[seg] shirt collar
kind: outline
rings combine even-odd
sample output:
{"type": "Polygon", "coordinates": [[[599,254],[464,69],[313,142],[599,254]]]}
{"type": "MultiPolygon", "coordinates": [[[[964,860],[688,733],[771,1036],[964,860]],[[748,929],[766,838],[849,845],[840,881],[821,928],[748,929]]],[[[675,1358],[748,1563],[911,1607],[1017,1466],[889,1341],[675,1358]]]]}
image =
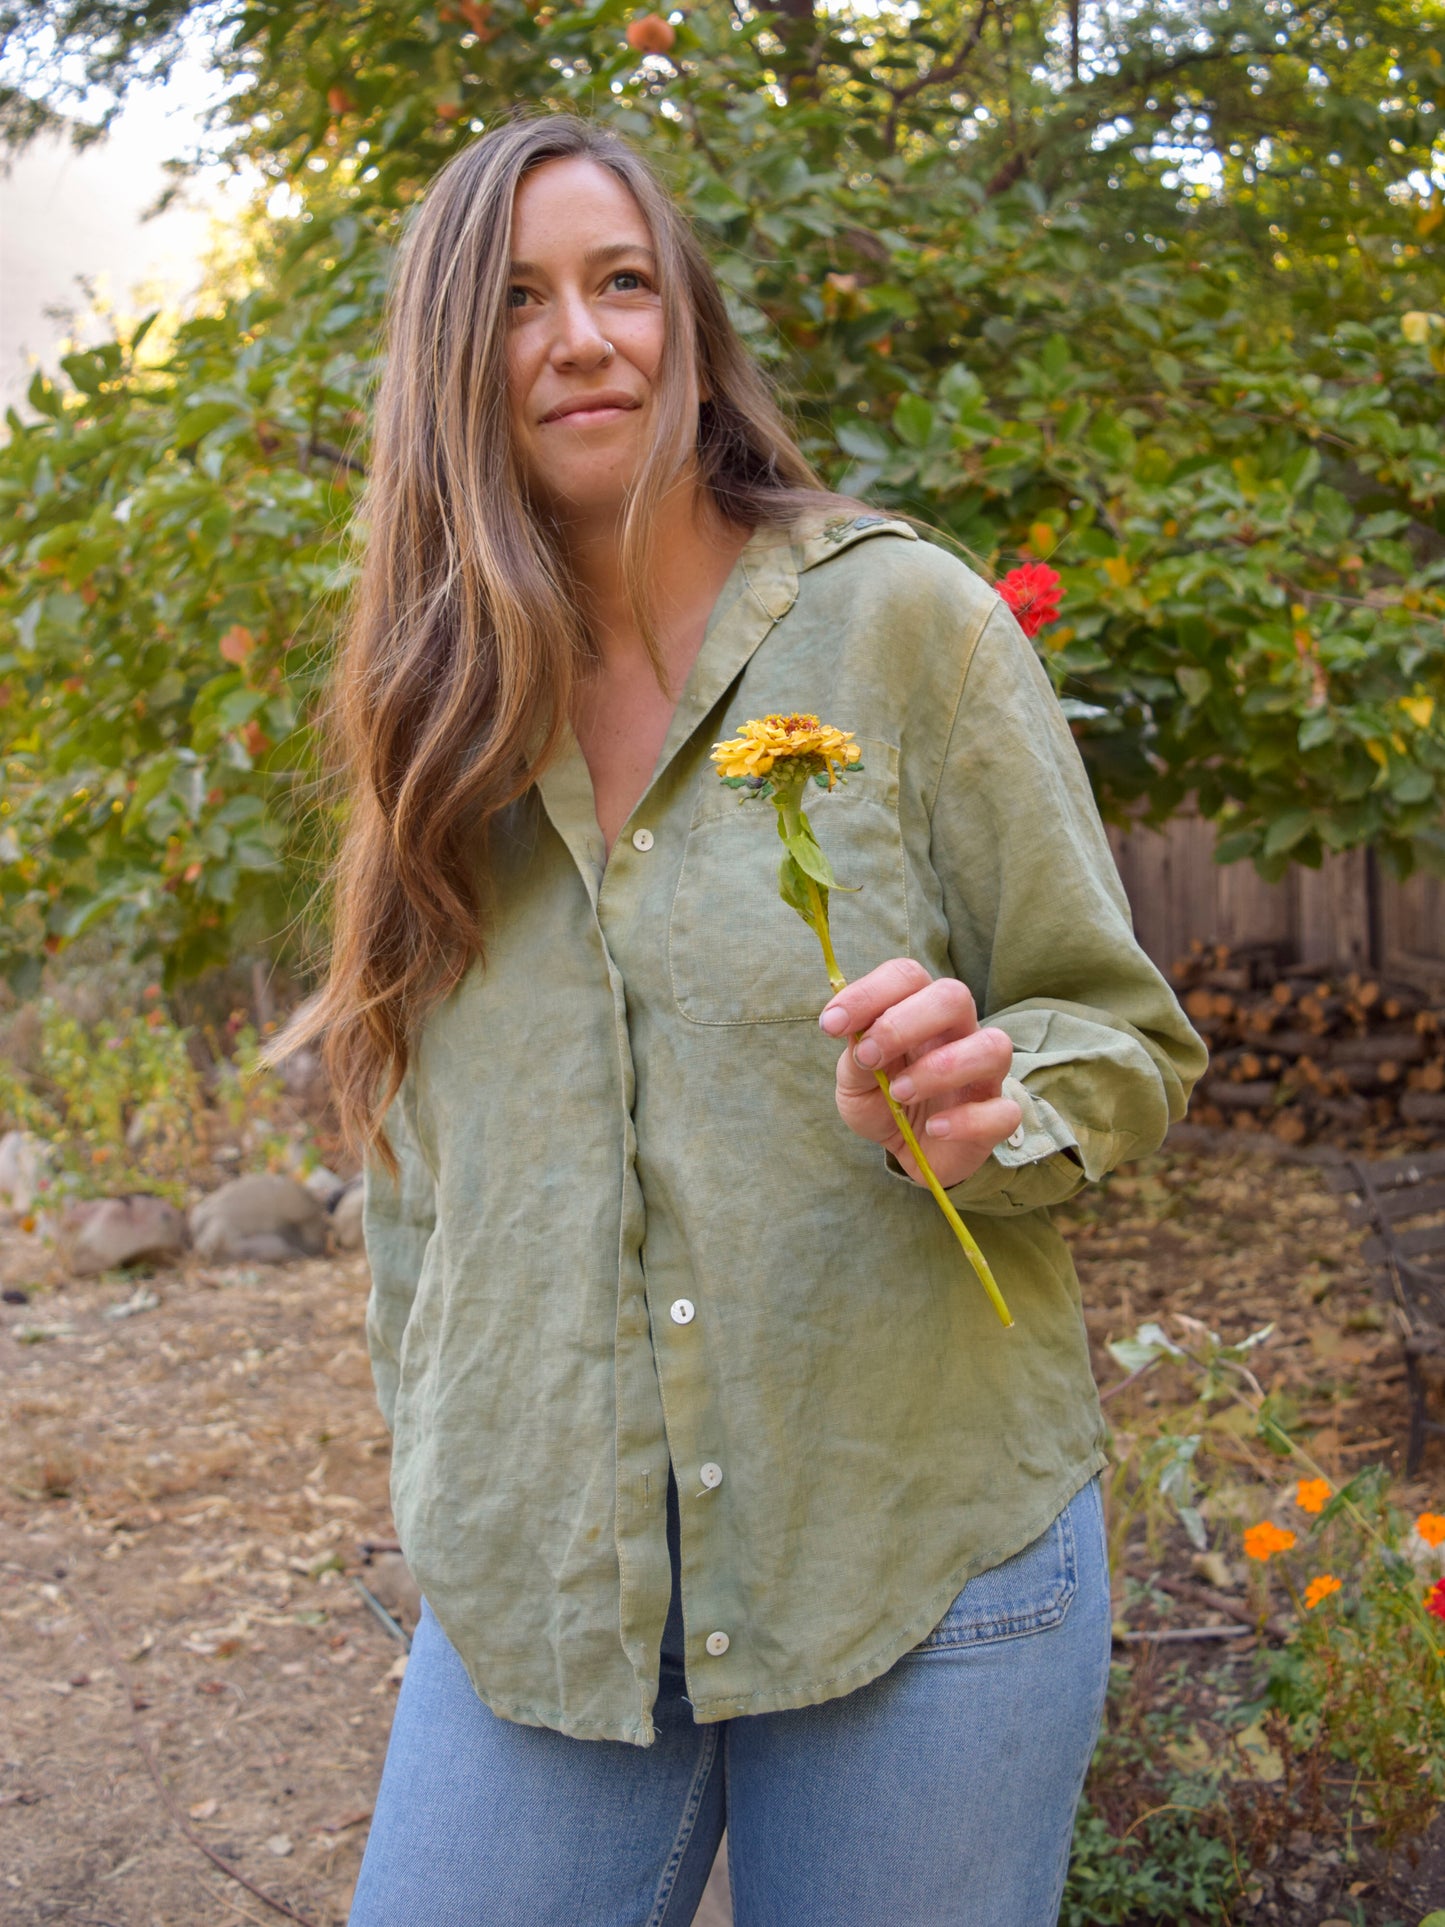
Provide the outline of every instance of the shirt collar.
{"type": "MultiPolygon", "coordinates": [[[[786,615],[797,599],[799,575],[859,541],[883,532],[917,539],[909,524],[877,512],[857,516],[821,510],[803,513],[788,530],[761,528],[748,538],[726,580],[707,623],[702,645],[688,673],[649,784],[637,806],[640,810],[659,777],[739,675],[776,622],[786,615]]],[[[605,862],[590,773],[572,729],[566,725],[559,750],[536,784],[545,809],[581,872],[595,903],[605,862]]]]}

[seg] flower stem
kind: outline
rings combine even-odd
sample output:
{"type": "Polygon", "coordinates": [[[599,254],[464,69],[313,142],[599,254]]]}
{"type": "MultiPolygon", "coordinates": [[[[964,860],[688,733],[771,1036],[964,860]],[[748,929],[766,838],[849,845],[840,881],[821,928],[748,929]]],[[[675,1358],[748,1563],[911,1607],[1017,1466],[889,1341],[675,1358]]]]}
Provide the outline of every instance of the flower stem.
{"type": "Polygon", "coordinates": [[[874,1074],[891,1112],[928,1187],[963,1248],[1005,1328],[1011,1327],[1014,1322],[984,1254],[958,1213],[933,1171],[902,1109],[893,1097],[885,1074],[879,1068],[874,1074]]]}
{"type": "MultiPolygon", "coordinates": [[[[902,1108],[893,1097],[887,1077],[880,1067],[873,1074],[894,1120],[926,1184],[957,1238],[1005,1328],[1011,1327],[1014,1322],[984,1254],[935,1175],[902,1108]]],[[[813,914],[809,919],[822,948],[830,985],[835,995],[846,987],[846,980],[839,966],[832,946],[826,905],[813,878],[805,878],[813,914]]],[[[855,1046],[861,1038],[860,1032],[851,1038],[855,1046]]]]}

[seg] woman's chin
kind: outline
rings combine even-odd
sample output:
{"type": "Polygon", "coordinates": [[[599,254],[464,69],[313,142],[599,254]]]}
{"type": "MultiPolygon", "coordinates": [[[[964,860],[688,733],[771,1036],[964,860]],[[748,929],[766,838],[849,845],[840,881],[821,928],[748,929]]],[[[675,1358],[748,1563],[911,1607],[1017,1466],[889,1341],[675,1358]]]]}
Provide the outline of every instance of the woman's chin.
{"type": "Polygon", "coordinates": [[[626,505],[629,477],[618,477],[615,473],[606,477],[550,477],[536,490],[553,517],[564,524],[583,526],[615,526],[621,519],[626,505]]]}

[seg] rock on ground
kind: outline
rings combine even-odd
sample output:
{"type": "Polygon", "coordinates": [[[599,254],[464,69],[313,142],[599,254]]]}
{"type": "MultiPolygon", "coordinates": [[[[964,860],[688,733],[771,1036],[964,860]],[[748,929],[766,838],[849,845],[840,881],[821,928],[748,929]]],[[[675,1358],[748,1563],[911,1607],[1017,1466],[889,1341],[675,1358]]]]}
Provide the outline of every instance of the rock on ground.
{"type": "Polygon", "coordinates": [[[335,1203],[332,1210],[332,1234],[335,1247],[342,1251],[360,1250],[363,1243],[363,1224],[362,1220],[364,1193],[363,1186],[359,1178],[345,1189],[335,1203]]]}
{"type": "Polygon", "coordinates": [[[316,1198],[297,1180],[274,1174],[255,1174],[234,1179],[198,1202],[190,1212],[190,1229],[198,1255],[211,1262],[272,1263],[325,1254],[328,1242],[329,1216],[316,1198]]]}
{"type": "Polygon", "coordinates": [[[187,1241],[186,1221],[180,1209],[163,1199],[146,1193],[87,1201],[72,1206],[65,1215],[63,1230],[69,1269],[76,1276],[94,1275],[144,1259],[170,1261],[184,1251],[187,1241]]]}
{"type": "Polygon", "coordinates": [[[401,1553],[385,1553],[375,1557],[362,1576],[364,1583],[382,1606],[410,1632],[420,1619],[421,1597],[419,1587],[401,1553]]]}
{"type": "Polygon", "coordinates": [[[332,1210],[346,1188],[347,1181],[326,1167],[318,1165],[300,1178],[306,1189],[328,1210],[332,1210]]]}
{"type": "Polygon", "coordinates": [[[45,1166],[48,1148],[43,1141],[32,1134],[18,1130],[12,1130],[0,1135],[0,1205],[20,1216],[28,1214],[33,1208],[45,1166]]]}

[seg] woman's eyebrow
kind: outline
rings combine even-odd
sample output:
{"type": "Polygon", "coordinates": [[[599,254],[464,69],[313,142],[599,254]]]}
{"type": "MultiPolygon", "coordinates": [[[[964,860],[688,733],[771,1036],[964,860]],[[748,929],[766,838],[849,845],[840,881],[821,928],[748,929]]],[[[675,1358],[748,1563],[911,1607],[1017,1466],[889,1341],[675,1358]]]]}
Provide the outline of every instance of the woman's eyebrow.
{"type": "MultiPolygon", "coordinates": [[[[622,257],[644,258],[655,265],[656,257],[654,250],[645,244],[625,242],[597,246],[587,250],[583,257],[583,267],[590,269],[622,257]]],[[[536,275],[544,272],[538,265],[530,262],[513,260],[510,265],[510,272],[514,275],[536,275]]]]}

